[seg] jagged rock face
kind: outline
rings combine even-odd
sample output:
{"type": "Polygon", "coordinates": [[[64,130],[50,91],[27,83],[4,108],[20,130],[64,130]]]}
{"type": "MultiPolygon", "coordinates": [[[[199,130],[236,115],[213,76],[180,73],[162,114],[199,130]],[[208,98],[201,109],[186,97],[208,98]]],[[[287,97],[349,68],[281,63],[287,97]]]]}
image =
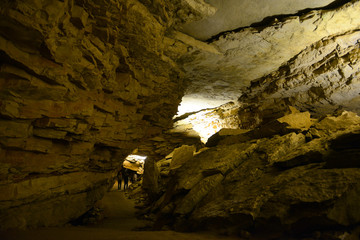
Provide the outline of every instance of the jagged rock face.
{"type": "Polygon", "coordinates": [[[171,118],[175,113],[183,91],[183,83],[179,76],[180,72],[173,60],[187,49],[165,34],[175,21],[173,14],[181,0],[173,4],[157,1],[150,7],[136,0],[106,1],[81,0],[75,1],[50,1],[29,0],[25,1],[1,1],[0,36],[1,73],[0,78],[0,187],[1,191],[0,208],[0,228],[35,226],[46,226],[64,223],[83,214],[106,191],[123,159],[142,141],[161,132],[172,124],[171,118]]]}
{"type": "Polygon", "coordinates": [[[278,70],[256,81],[252,82],[251,86],[239,100],[244,103],[244,112],[251,108],[252,116],[258,115],[257,113],[265,109],[268,112],[259,117],[255,118],[271,118],[270,115],[280,111],[282,107],[280,103],[295,106],[299,109],[311,111],[312,115],[324,115],[340,109],[350,110],[359,113],[360,75],[359,68],[360,70],[359,55],[360,31],[350,31],[350,32],[326,38],[306,48],[290,61],[278,70]]]}
{"type": "MultiPolygon", "coordinates": [[[[297,55],[307,47],[320,41],[326,38],[331,38],[341,35],[346,35],[360,28],[360,22],[358,15],[360,8],[360,1],[351,1],[343,6],[332,10],[314,10],[300,16],[295,16],[289,17],[275,21],[269,26],[244,28],[237,31],[224,34],[213,40],[208,45],[214,48],[206,49],[199,44],[194,43],[193,51],[183,57],[182,62],[186,71],[186,77],[191,80],[191,84],[186,93],[189,96],[213,99],[214,98],[231,100],[236,99],[242,94],[244,89],[250,85],[250,81],[257,79],[277,70],[281,66],[297,55]]],[[[321,51],[321,46],[318,46],[316,50],[321,51]]],[[[352,45],[356,45],[356,41],[352,41],[352,45]]]]}
{"type": "MultiPolygon", "coordinates": [[[[109,1],[83,0],[47,1],[37,0],[15,1],[5,0],[0,2],[0,192],[0,229],[59,225],[80,216],[99,199],[113,182],[113,178],[123,159],[137,146],[142,153],[150,153],[153,162],[147,166],[150,180],[149,191],[159,195],[165,185],[157,181],[164,172],[157,172],[156,157],[163,157],[183,143],[200,146],[199,137],[187,138],[183,134],[167,132],[185,89],[182,70],[186,70],[186,78],[193,83],[188,89],[189,95],[226,99],[234,99],[240,96],[249,82],[272,72],[272,74],[253,83],[242,99],[242,107],[219,112],[215,110],[205,111],[205,115],[220,117],[216,127],[239,127],[251,129],[262,123],[270,123],[264,127],[239,136],[219,140],[216,147],[195,156],[176,169],[175,182],[156,204],[162,213],[180,215],[178,226],[184,226],[181,221],[189,219],[197,226],[217,218],[229,220],[231,224],[239,219],[249,226],[253,224],[253,220],[277,218],[287,228],[292,229],[303,217],[289,218],[292,206],[313,201],[332,205],[315,214],[326,214],[326,221],[348,226],[357,222],[358,213],[342,207],[347,204],[358,210],[358,174],[356,162],[358,155],[357,146],[344,150],[343,141],[358,141],[357,135],[331,141],[351,125],[356,126],[350,131],[358,131],[358,117],[344,115],[342,120],[329,118],[308,129],[312,122],[308,113],[304,122],[294,121],[293,117],[282,118],[274,126],[272,121],[290,112],[289,105],[295,105],[302,109],[309,109],[308,105],[325,106],[324,110],[311,112],[322,114],[332,111],[340,105],[351,110],[358,110],[357,103],[359,40],[359,1],[353,1],[337,9],[311,12],[305,15],[287,18],[263,28],[248,28],[221,36],[210,44],[198,41],[180,32],[179,25],[214,14],[215,9],[202,0],[125,0],[109,1]],[[329,180],[310,189],[311,196],[303,196],[309,183],[319,175],[329,180]],[[299,186],[299,192],[277,191],[285,182],[299,186]],[[282,136],[272,138],[276,131],[263,132],[266,128],[279,127],[282,136]],[[244,208],[238,208],[228,199],[237,199],[246,203],[244,208]],[[250,193],[246,197],[232,192],[234,188],[250,193]],[[272,181],[274,169],[285,171],[272,181]],[[169,204],[175,194],[187,194],[169,204]],[[339,162],[338,158],[345,153],[349,161],[339,162]],[[296,125],[294,134],[284,122],[296,125]],[[274,207],[284,211],[272,212],[273,202],[280,203],[274,207]],[[261,203],[255,198],[259,193],[265,195],[261,203]],[[283,197],[291,203],[290,207],[281,201],[283,197]],[[329,191],[319,193],[315,191],[323,187],[329,191]],[[275,71],[292,57],[287,66],[275,71]],[[263,183],[269,183],[269,189],[261,187],[263,183]],[[277,145],[283,146],[278,152],[274,150],[277,145]],[[246,185],[240,185],[249,179],[253,181],[246,185]],[[259,211],[258,206],[264,207],[265,211],[259,211]],[[302,175],[307,182],[303,186],[302,175]],[[335,184],[333,179],[342,180],[335,184]],[[292,157],[286,154],[292,150],[292,157]]],[[[190,133],[195,126],[179,126],[190,133]]]]}
{"type": "Polygon", "coordinates": [[[358,159],[359,153],[360,118],[355,113],[344,112],[338,116],[329,116],[319,121],[315,121],[302,132],[292,132],[282,136],[278,135],[240,143],[229,143],[206,149],[184,163],[181,167],[170,173],[167,190],[162,198],[161,197],[152,209],[158,211],[161,221],[171,225],[180,230],[187,230],[203,228],[208,229],[226,229],[231,234],[242,234],[244,229],[254,235],[265,234],[265,239],[280,237],[283,234],[294,234],[298,237],[305,233],[350,227],[360,223],[359,212],[359,188],[360,172],[358,159]]]}

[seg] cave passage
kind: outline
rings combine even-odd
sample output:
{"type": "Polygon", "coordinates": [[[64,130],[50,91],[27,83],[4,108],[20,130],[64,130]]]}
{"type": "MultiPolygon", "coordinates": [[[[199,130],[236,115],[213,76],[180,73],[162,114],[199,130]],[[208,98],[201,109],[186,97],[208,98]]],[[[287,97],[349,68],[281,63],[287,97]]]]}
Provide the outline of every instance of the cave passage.
{"type": "Polygon", "coordinates": [[[116,184],[116,186],[118,190],[126,190],[128,187],[137,182],[141,182],[142,176],[144,172],[144,167],[147,156],[144,156],[131,154],[127,156],[123,162],[121,169],[118,172],[116,177],[116,181],[113,187],[114,188],[116,184]]]}
{"type": "Polygon", "coordinates": [[[0,239],[209,239],[359,240],[360,225],[360,0],[226,0],[0,0],[0,239]]]}

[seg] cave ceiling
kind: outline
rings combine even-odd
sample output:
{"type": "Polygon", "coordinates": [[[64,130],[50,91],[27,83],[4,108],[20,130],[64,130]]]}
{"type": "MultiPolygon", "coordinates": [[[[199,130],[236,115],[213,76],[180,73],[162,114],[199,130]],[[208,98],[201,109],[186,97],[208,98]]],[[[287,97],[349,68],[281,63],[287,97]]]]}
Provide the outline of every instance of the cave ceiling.
{"type": "Polygon", "coordinates": [[[334,2],[334,0],[319,0],[315,1],[311,0],[294,0],[290,1],[286,0],[255,0],[251,1],[247,0],[207,0],[206,2],[215,7],[217,10],[213,15],[206,17],[198,21],[188,23],[183,26],[183,31],[197,39],[202,40],[207,40],[221,32],[233,30],[242,27],[246,27],[258,22],[260,22],[269,17],[277,15],[290,14],[295,14],[299,11],[306,9],[324,7],[334,2]]]}
{"type": "Polygon", "coordinates": [[[177,38],[192,46],[187,54],[180,59],[185,71],[185,76],[190,82],[182,102],[188,100],[201,99],[202,102],[211,101],[214,105],[237,99],[250,84],[250,82],[273,72],[293,58],[307,47],[328,37],[359,29],[359,21],[358,14],[360,10],[360,5],[358,1],[342,1],[324,0],[314,1],[258,0],[254,1],[236,0],[206,0],[203,4],[209,4],[216,8],[215,14],[205,16],[200,20],[186,23],[178,30],[194,38],[190,40],[182,36],[177,38]]]}

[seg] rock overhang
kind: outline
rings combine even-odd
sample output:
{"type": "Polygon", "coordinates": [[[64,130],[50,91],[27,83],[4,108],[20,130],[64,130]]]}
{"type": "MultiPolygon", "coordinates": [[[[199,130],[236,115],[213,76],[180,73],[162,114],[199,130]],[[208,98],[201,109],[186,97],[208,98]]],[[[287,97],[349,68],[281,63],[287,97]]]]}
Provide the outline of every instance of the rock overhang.
{"type": "Polygon", "coordinates": [[[295,0],[290,2],[286,0],[277,0],[273,1],[261,0],[250,1],[242,0],[230,0],[226,1],[218,0],[207,0],[206,2],[211,5],[217,10],[210,14],[199,20],[187,23],[182,26],[182,31],[195,38],[203,41],[208,40],[217,35],[223,32],[250,26],[256,23],[262,22],[264,19],[273,18],[276,16],[296,14],[302,11],[312,9],[316,9],[339,4],[349,1],[321,0],[317,1],[307,0],[295,0]]]}
{"type": "MultiPolygon", "coordinates": [[[[256,27],[244,27],[236,30],[223,33],[208,42],[208,48],[204,48],[204,42],[196,40],[186,41],[191,47],[187,54],[181,57],[179,61],[185,69],[185,77],[190,82],[185,94],[187,98],[199,98],[203,101],[216,99],[223,102],[236,100],[243,94],[244,90],[250,86],[250,82],[269,74],[284,65],[307,47],[328,37],[353,31],[360,28],[358,16],[359,6],[359,1],[322,1],[323,6],[334,6],[333,8],[325,7],[326,9],[311,10],[303,11],[300,15],[286,16],[279,20],[273,21],[268,26],[256,27]]],[[[308,4],[308,8],[315,7],[308,4]]],[[[184,104],[186,104],[186,98],[184,98],[184,104]]]]}

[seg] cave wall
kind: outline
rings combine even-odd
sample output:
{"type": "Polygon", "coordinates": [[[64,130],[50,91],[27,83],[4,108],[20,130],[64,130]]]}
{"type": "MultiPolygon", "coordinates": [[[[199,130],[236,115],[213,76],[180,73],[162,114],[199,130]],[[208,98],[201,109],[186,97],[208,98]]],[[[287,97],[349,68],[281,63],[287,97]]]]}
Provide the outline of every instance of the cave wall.
{"type": "Polygon", "coordinates": [[[175,169],[170,168],[175,158],[168,157],[159,162],[161,194],[150,209],[156,216],[155,228],[169,227],[180,231],[208,230],[227,235],[234,235],[249,239],[311,239],[357,239],[360,227],[359,208],[359,196],[360,165],[358,160],[360,151],[360,117],[355,113],[346,111],[318,119],[310,117],[310,112],[298,112],[293,108],[293,112],[277,120],[283,124],[264,126],[248,132],[218,136],[216,141],[187,158],[175,169]]]}
{"type": "Polygon", "coordinates": [[[302,111],[309,111],[312,116],[319,117],[346,110],[360,113],[359,103],[360,97],[359,83],[360,75],[359,55],[360,33],[358,29],[341,34],[327,37],[309,46],[302,51],[288,62],[272,73],[252,82],[250,87],[243,94],[238,100],[243,104],[239,113],[242,122],[242,126],[247,127],[254,126],[271,121],[289,112],[288,106],[293,106],[302,111]]]}
{"type": "Polygon", "coordinates": [[[183,26],[183,31],[192,36],[198,39],[207,40],[221,33],[221,32],[230,31],[243,27],[247,27],[255,23],[259,23],[273,16],[279,16],[289,14],[294,14],[299,11],[306,9],[310,9],[323,7],[337,1],[331,0],[319,0],[315,1],[307,0],[294,0],[291,2],[284,0],[274,0],[270,2],[266,0],[248,1],[229,0],[225,1],[219,0],[208,0],[207,2],[217,8],[216,13],[208,17],[206,17],[198,21],[191,22],[183,26]]]}
{"type": "Polygon", "coordinates": [[[358,0],[353,0],[341,6],[329,9],[307,11],[289,16],[275,17],[271,21],[258,26],[248,27],[244,27],[220,34],[214,38],[208,40],[208,49],[201,48],[194,45],[193,49],[182,57],[182,61],[186,72],[186,77],[190,79],[191,83],[186,92],[186,96],[193,97],[204,97],[209,99],[236,100],[250,84],[250,82],[276,71],[279,67],[286,63],[301,52],[307,47],[331,36],[346,34],[360,28],[360,20],[358,17],[360,9],[360,4],[358,0]],[[210,46],[214,49],[209,51],[210,46]]]}
{"type": "Polygon", "coordinates": [[[234,235],[250,239],[358,239],[360,226],[359,210],[359,154],[360,150],[359,85],[359,57],[359,1],[352,1],[337,9],[312,11],[304,15],[286,18],[261,28],[248,28],[226,33],[210,43],[218,52],[195,48],[183,57],[187,77],[194,80],[187,93],[194,96],[204,96],[206,91],[210,96],[222,98],[221,94],[235,94],[241,92],[235,117],[240,129],[220,131],[209,139],[206,146],[176,169],[171,169],[171,157],[159,161],[161,195],[151,207],[151,212],[156,214],[156,227],[161,228],[165,226],[182,231],[189,231],[202,229],[218,231],[223,234],[234,235]],[[198,86],[207,86],[203,90],[198,86]],[[242,87],[249,84],[248,88],[242,87]]]}
{"type": "MultiPolygon", "coordinates": [[[[0,32],[0,180],[0,225],[2,229],[13,227],[19,228],[58,225],[78,217],[90,208],[104,193],[113,182],[113,178],[126,155],[141,143],[171,126],[171,117],[176,114],[177,108],[183,94],[184,83],[181,77],[181,71],[173,61],[188,48],[168,35],[174,23],[187,21],[189,17],[175,19],[174,15],[181,7],[191,12],[188,2],[142,1],[133,0],[107,1],[84,0],[68,1],[27,0],[23,1],[1,1],[0,32]]],[[[197,17],[196,11],[191,17],[197,17]]]]}
{"type": "MultiPolygon", "coordinates": [[[[214,9],[203,1],[126,0],[110,1],[80,0],[71,1],[21,0],[1,2],[0,31],[0,191],[0,229],[60,225],[78,217],[92,207],[113,182],[113,178],[123,159],[135,148],[144,153],[153,153],[153,159],[166,156],[173,148],[185,143],[201,146],[198,138],[188,138],[182,134],[168,132],[187,83],[182,76],[193,82],[187,93],[221,99],[238,97],[242,92],[241,107],[235,110],[236,125],[251,129],[289,113],[291,105],[317,116],[343,109],[358,112],[359,47],[359,1],[353,1],[336,9],[313,11],[301,16],[296,16],[273,22],[270,26],[242,29],[222,36],[208,44],[194,39],[180,32],[177,26],[214,13],[214,9]],[[250,89],[243,90],[253,79],[250,89]],[[187,72],[183,74],[179,62],[187,72]]],[[[288,230],[304,217],[291,218],[291,207],[310,202],[331,203],[329,207],[318,212],[337,224],[345,226],[358,223],[359,219],[352,220],[351,210],[343,208],[342,202],[356,207],[359,172],[332,165],[332,170],[323,170],[324,165],[337,160],[325,157],[329,152],[339,150],[326,147],[329,143],[342,134],[358,130],[359,118],[351,113],[344,113],[303,129],[272,139],[257,136],[249,143],[240,143],[244,138],[235,135],[227,142],[197,155],[171,176],[172,184],[153,210],[160,212],[160,217],[177,216],[171,224],[180,230],[184,228],[207,228],[219,219],[233,228],[241,220],[246,230],[265,219],[268,224],[274,216],[288,230]],[[318,175],[329,180],[325,183],[319,178],[308,199],[300,197],[307,192],[309,184],[318,175]],[[299,192],[277,191],[289,183],[299,186],[299,192]],[[331,188],[338,177],[345,181],[322,195],[316,190],[331,188]],[[281,206],[272,204],[282,198],[290,199],[290,206],[283,202],[281,206]],[[277,155],[281,162],[277,171],[273,160],[277,155]],[[312,154],[314,149],[321,154],[321,163],[312,154]],[[240,209],[237,204],[242,201],[249,204],[240,209]],[[308,182],[300,180],[306,174],[308,182]],[[270,211],[263,213],[261,206],[270,211]],[[280,146],[281,153],[274,152],[280,146]],[[272,174],[280,174],[274,180],[272,174]],[[266,196],[258,200],[258,194],[266,196]],[[290,156],[286,152],[297,153],[290,156]]],[[[345,149],[350,156],[358,157],[358,150],[345,149]]]]}

